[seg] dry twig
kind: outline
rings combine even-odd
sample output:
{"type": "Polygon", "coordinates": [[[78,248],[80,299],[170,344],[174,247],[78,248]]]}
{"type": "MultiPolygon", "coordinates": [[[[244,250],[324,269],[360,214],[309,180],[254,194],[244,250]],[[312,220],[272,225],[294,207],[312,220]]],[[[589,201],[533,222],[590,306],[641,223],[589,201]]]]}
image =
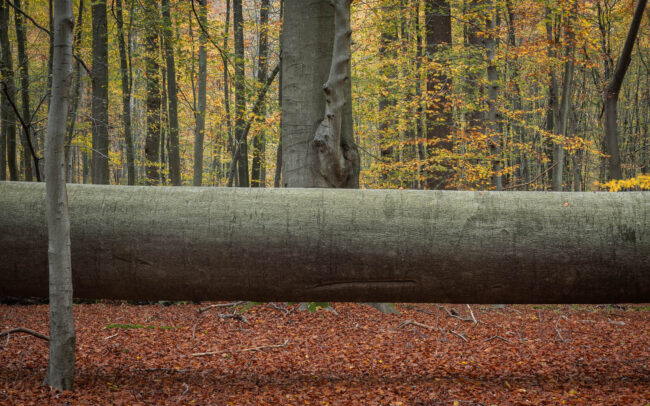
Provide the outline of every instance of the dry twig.
{"type": "Polygon", "coordinates": [[[406,326],[411,325],[432,330],[435,328],[430,326],[417,322],[411,319],[405,321],[400,323],[396,328],[396,330],[406,326]]]}
{"type": "Polygon", "coordinates": [[[214,308],[229,307],[233,307],[243,303],[243,301],[236,301],[238,302],[234,302],[222,304],[215,304],[207,306],[198,310],[198,313],[202,313],[206,311],[214,308]]]}
{"type": "Polygon", "coordinates": [[[192,354],[192,356],[205,356],[226,353],[244,352],[249,351],[259,351],[264,349],[284,347],[288,345],[289,340],[285,340],[284,343],[280,344],[266,345],[248,348],[236,350],[226,350],[216,351],[197,353],[192,354]]]}
{"type": "Polygon", "coordinates": [[[11,334],[16,333],[25,333],[36,337],[44,340],[49,341],[49,337],[30,329],[22,327],[18,327],[20,328],[11,329],[3,332],[0,332],[0,337],[11,334]]]}
{"type": "Polygon", "coordinates": [[[508,343],[512,343],[512,341],[498,335],[495,335],[491,337],[482,341],[486,342],[490,341],[494,339],[499,339],[508,343]]]}
{"type": "Polygon", "coordinates": [[[564,339],[558,327],[560,320],[565,319],[563,320],[568,320],[566,316],[562,315],[563,316],[560,316],[556,322],[554,327],[556,332],[558,336],[562,342],[566,342],[567,340],[564,339]]]}

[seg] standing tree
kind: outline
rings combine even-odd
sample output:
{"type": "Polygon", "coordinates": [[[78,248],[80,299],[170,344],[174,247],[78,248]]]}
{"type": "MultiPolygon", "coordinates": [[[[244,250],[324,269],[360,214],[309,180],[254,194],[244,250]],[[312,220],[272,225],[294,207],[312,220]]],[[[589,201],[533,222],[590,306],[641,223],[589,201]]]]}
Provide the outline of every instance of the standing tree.
{"type": "MultiPolygon", "coordinates": [[[[18,55],[18,64],[20,72],[21,87],[22,121],[29,121],[31,115],[29,89],[30,80],[29,75],[29,60],[26,53],[26,34],[25,27],[23,23],[23,16],[20,12],[14,11],[16,36],[18,55]]],[[[30,141],[28,138],[30,134],[28,129],[23,126],[22,137],[24,171],[25,181],[32,181],[32,169],[31,162],[32,158],[29,145],[30,141]]],[[[21,0],[14,0],[15,7],[21,9],[21,0]]]]}
{"type": "Polygon", "coordinates": [[[282,53],[282,174],[284,187],[332,187],[359,188],[360,160],[352,130],[352,119],[350,73],[350,53],[349,0],[337,0],[334,4],[335,13],[328,0],[318,0],[306,8],[302,0],[285,0],[281,41],[282,53]]]}
{"type": "Polygon", "coordinates": [[[93,54],[92,73],[92,137],[93,141],[92,162],[92,183],[97,184],[109,184],[109,155],[108,116],[108,40],[107,29],[106,0],[92,0],[92,24],[93,28],[92,45],[93,54]]]}
{"type": "Polygon", "coordinates": [[[145,3],[146,26],[145,45],[146,54],[145,59],[146,95],[146,118],[147,132],[145,142],[146,176],[146,183],[149,185],[156,185],[160,183],[159,168],[159,163],[161,116],[160,71],[158,57],[159,50],[157,26],[158,28],[159,14],[156,0],[150,0],[145,3]]]}
{"type": "Polygon", "coordinates": [[[5,171],[5,165],[8,164],[10,180],[17,181],[18,177],[16,153],[16,116],[14,108],[16,91],[15,87],[12,52],[12,46],[9,39],[9,6],[7,0],[0,0],[0,75],[1,81],[0,85],[1,99],[1,112],[0,116],[2,123],[0,128],[2,144],[4,148],[0,162],[1,167],[0,179],[4,180],[6,176],[5,171]]]}
{"type": "MultiPolygon", "coordinates": [[[[268,56],[268,21],[270,2],[269,0],[261,0],[260,7],[260,13],[258,47],[258,71],[257,78],[259,86],[264,86],[267,80],[268,56]]],[[[266,175],[265,154],[266,141],[265,136],[264,124],[262,124],[260,131],[253,139],[253,157],[251,175],[251,186],[256,187],[264,187],[266,175]]],[[[257,119],[263,123],[266,110],[264,104],[257,119]]]]}
{"type": "Polygon", "coordinates": [[[249,187],[247,140],[244,135],[246,106],[245,85],[244,35],[244,26],[242,6],[242,0],[233,0],[233,15],[235,54],[235,144],[235,152],[231,165],[237,165],[238,173],[238,187],[249,187]]]}
{"type": "Polygon", "coordinates": [[[48,368],[44,384],[63,390],[71,390],[73,385],[75,354],[75,334],[72,303],[73,291],[71,269],[70,234],[70,224],[65,176],[64,149],[72,67],[72,40],[74,23],[71,0],[55,0],[54,11],[54,44],[52,89],[50,107],[48,115],[45,164],[46,182],[46,214],[48,225],[48,244],[50,315],[50,350],[48,368]]]}
{"type": "Polygon", "coordinates": [[[172,23],[170,11],[170,4],[169,0],[162,0],[162,11],[164,23],[164,35],[163,35],[166,60],[168,108],[169,130],[169,155],[170,177],[173,186],[181,186],[180,169],[179,135],[178,124],[178,101],[175,66],[174,51],[174,45],[172,31],[172,23]]]}
{"type": "Polygon", "coordinates": [[[127,181],[129,185],[135,185],[135,169],[134,148],[131,127],[131,113],[130,102],[131,98],[130,73],[130,67],[128,63],[127,50],[126,43],[124,37],[123,4],[123,0],[116,0],[116,9],[117,31],[120,59],[121,84],[122,90],[122,118],[126,147],[127,173],[127,181]]]}
{"type": "Polygon", "coordinates": [[[207,0],[199,0],[199,14],[198,19],[202,29],[199,38],[199,63],[198,86],[198,110],[195,114],[196,119],[194,153],[194,169],[193,186],[201,186],[203,175],[203,149],[205,125],[206,107],[206,92],[207,70],[207,58],[206,49],[207,35],[205,31],[207,24],[207,0]]]}
{"type": "MultiPolygon", "coordinates": [[[[451,91],[451,80],[442,69],[433,70],[430,66],[427,70],[427,79],[426,86],[428,95],[427,100],[426,118],[427,138],[429,149],[429,157],[433,156],[436,150],[451,153],[453,146],[449,138],[452,116],[449,108],[451,91]]],[[[426,0],[426,25],[425,23],[427,53],[430,60],[429,64],[436,62],[442,66],[444,55],[452,44],[451,17],[450,4],[448,0],[426,0]]],[[[446,189],[450,187],[451,166],[447,159],[440,162],[442,170],[433,171],[427,179],[427,189],[446,189]]]]}
{"type": "Polygon", "coordinates": [[[609,156],[609,177],[612,179],[622,179],[622,174],[618,141],[617,118],[617,107],[619,95],[623,81],[631,60],[631,54],[647,2],[647,0],[638,0],[631,24],[630,25],[624,46],[611,79],[604,91],[605,136],[606,145],[609,156]]]}

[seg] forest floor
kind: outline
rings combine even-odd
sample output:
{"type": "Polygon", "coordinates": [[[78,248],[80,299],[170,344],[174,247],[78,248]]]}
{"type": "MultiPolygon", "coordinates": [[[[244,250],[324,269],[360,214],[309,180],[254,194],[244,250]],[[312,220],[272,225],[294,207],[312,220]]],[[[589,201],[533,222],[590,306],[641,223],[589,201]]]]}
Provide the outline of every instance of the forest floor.
{"type": "MultiPolygon", "coordinates": [[[[217,307],[201,312],[208,304],[156,305],[135,306],[117,302],[74,305],[78,346],[74,392],[60,392],[41,386],[47,366],[48,342],[28,334],[17,333],[0,337],[0,404],[53,404],[340,405],[508,405],[512,404],[577,405],[650,405],[650,306],[543,305],[473,306],[457,305],[397,304],[400,315],[385,315],[363,304],[333,303],[334,311],[297,311],[296,305],[264,304],[245,309],[243,305],[217,307]]],[[[48,334],[48,307],[44,305],[1,305],[0,310],[0,332],[19,326],[48,334]]]]}

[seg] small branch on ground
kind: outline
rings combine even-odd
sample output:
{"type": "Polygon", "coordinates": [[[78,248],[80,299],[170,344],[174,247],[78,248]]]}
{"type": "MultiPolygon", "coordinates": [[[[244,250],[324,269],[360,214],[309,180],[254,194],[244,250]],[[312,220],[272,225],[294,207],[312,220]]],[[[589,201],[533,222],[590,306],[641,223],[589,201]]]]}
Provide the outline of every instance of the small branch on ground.
{"type": "Polygon", "coordinates": [[[115,337],[119,334],[119,331],[115,333],[115,334],[107,336],[108,337],[104,337],[104,340],[108,340],[115,337]]]}
{"type": "Polygon", "coordinates": [[[478,324],[478,322],[474,314],[470,305],[468,304],[466,304],[467,307],[470,313],[471,319],[474,323],[474,324],[478,324]]]}
{"type": "Polygon", "coordinates": [[[275,309],[279,310],[285,313],[285,315],[286,315],[290,314],[292,310],[288,309],[287,308],[285,305],[279,305],[272,302],[268,304],[275,309]]]}
{"type": "Polygon", "coordinates": [[[245,323],[248,323],[248,320],[242,315],[237,313],[227,314],[222,314],[221,313],[217,314],[217,316],[223,319],[227,319],[230,318],[241,321],[245,323]]]}
{"type": "Polygon", "coordinates": [[[563,316],[560,316],[556,322],[554,327],[557,334],[559,338],[562,342],[566,342],[567,340],[564,339],[558,327],[560,320],[565,319],[563,320],[568,320],[566,316],[562,315],[563,316]]]}
{"type": "Polygon", "coordinates": [[[463,341],[468,342],[467,338],[465,337],[464,333],[460,333],[456,332],[453,330],[444,330],[443,328],[443,331],[446,331],[462,339],[463,341]]]}
{"type": "Polygon", "coordinates": [[[0,332],[0,337],[11,334],[16,333],[25,333],[44,340],[49,341],[49,337],[33,330],[22,327],[18,327],[20,328],[11,329],[3,332],[0,332]]]}
{"type": "Polygon", "coordinates": [[[512,344],[512,341],[498,335],[495,335],[491,337],[482,341],[487,342],[488,342],[494,339],[498,339],[508,343],[512,344]]]}
{"type": "Polygon", "coordinates": [[[410,319],[403,322],[402,322],[395,328],[396,330],[402,328],[406,326],[411,325],[418,327],[425,328],[430,330],[434,330],[436,328],[420,323],[415,321],[411,319],[410,319]]]}
{"type": "Polygon", "coordinates": [[[618,321],[614,320],[608,318],[607,321],[612,324],[622,326],[626,325],[624,324],[626,323],[622,321],[618,321]]]}
{"type": "Polygon", "coordinates": [[[278,348],[287,346],[290,340],[286,340],[281,344],[266,345],[254,347],[241,349],[237,350],[229,350],[215,351],[198,353],[190,354],[193,356],[206,356],[225,353],[247,352],[248,351],[258,351],[271,348],[278,348]]]}
{"type": "MultiPolygon", "coordinates": [[[[472,317],[468,317],[462,316],[453,308],[449,311],[445,306],[439,305],[438,306],[438,307],[444,310],[451,317],[458,319],[462,321],[471,321],[475,323],[477,323],[476,319],[474,318],[472,312],[472,317]]],[[[470,307],[470,311],[471,313],[471,308],[470,307]]]]}
{"type": "Polygon", "coordinates": [[[206,311],[214,308],[229,307],[233,307],[241,304],[245,302],[241,301],[236,301],[238,302],[234,302],[222,304],[215,304],[202,308],[198,310],[198,313],[202,313],[206,311]]]}

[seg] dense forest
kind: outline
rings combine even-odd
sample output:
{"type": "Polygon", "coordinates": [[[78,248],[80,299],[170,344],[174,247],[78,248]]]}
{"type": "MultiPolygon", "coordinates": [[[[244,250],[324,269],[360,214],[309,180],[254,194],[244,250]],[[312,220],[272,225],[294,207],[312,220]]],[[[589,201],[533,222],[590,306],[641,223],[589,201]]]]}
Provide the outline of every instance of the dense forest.
{"type": "MultiPolygon", "coordinates": [[[[620,77],[619,65],[636,11],[640,20],[645,2],[626,0],[361,0],[352,2],[351,68],[353,131],[361,162],[359,182],[361,188],[543,190],[598,190],[611,179],[627,179],[626,183],[609,183],[610,187],[647,188],[650,159],[650,18],[645,17],[631,43],[629,68],[620,77]],[[620,78],[612,136],[605,136],[609,114],[606,95],[620,78]]],[[[279,0],[187,1],[165,0],[78,0],[74,2],[74,66],[66,140],[67,182],[105,184],[279,186],[282,175],[280,67],[283,2],[279,0]]],[[[44,141],[52,73],[52,5],[45,0],[1,0],[0,15],[2,94],[0,179],[33,181],[43,179],[44,141]]]]}

